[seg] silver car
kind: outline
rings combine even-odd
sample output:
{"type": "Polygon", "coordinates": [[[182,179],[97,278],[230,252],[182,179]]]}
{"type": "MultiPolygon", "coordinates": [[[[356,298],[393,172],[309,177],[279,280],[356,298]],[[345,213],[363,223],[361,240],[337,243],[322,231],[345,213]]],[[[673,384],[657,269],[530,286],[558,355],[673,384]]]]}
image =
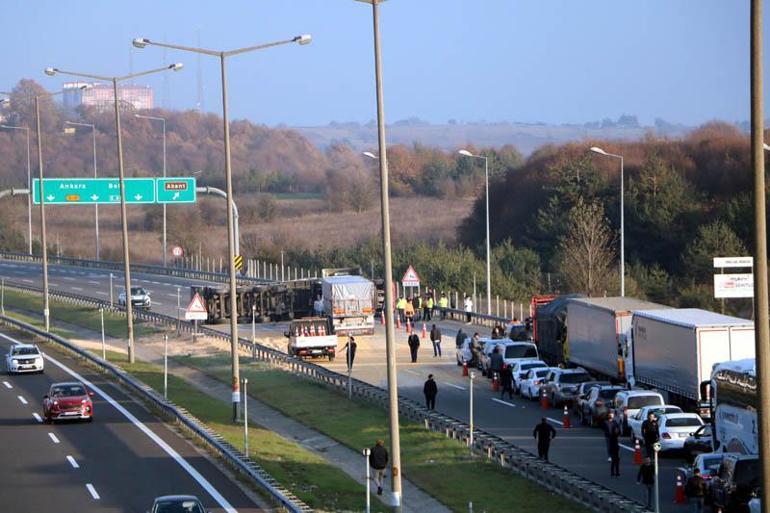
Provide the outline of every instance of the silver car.
{"type": "MultiPolygon", "coordinates": [[[[141,287],[131,287],[131,302],[132,306],[142,308],[149,310],[151,307],[152,301],[149,292],[141,287]]],[[[126,292],[123,288],[118,297],[118,303],[121,307],[126,305],[126,292]]]]}
{"type": "Polygon", "coordinates": [[[151,509],[147,513],[207,513],[207,512],[198,498],[191,495],[168,495],[155,498],[151,509]]]}
{"type": "Polygon", "coordinates": [[[37,346],[33,344],[14,344],[6,355],[6,368],[8,373],[16,373],[37,372],[42,373],[44,370],[44,362],[42,354],[37,346]]]}

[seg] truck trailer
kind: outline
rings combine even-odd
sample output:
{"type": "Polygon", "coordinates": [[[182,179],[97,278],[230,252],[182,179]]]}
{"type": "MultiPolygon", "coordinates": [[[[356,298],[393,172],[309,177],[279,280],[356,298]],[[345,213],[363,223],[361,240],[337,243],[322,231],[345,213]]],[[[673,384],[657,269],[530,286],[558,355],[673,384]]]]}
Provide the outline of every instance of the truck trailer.
{"type": "Polygon", "coordinates": [[[322,278],[322,292],[325,314],[329,319],[334,333],[341,335],[359,334],[370,335],[374,333],[375,291],[375,286],[373,282],[361,276],[343,275],[341,276],[331,276],[322,278]]]}

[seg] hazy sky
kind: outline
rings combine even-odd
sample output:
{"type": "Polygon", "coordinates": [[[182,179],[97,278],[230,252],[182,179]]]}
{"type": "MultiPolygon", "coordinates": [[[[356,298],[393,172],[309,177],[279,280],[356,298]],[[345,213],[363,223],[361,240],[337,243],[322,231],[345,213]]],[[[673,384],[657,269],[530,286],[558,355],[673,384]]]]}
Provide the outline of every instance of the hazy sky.
{"type": "MultiPolygon", "coordinates": [[[[749,118],[748,30],[749,22],[748,0],[390,0],[381,5],[386,117],[389,122],[414,116],[439,124],[451,119],[470,121],[581,122],[635,113],[645,125],[657,118],[694,125],[716,118],[733,121],[749,118]]],[[[164,51],[158,47],[132,51],[131,38],[140,37],[183,44],[226,50],[311,33],[314,39],[310,46],[291,45],[232,58],[228,69],[231,115],[267,124],[316,125],[336,120],[365,122],[375,117],[371,6],[352,0],[133,0],[129,2],[110,0],[3,0],[0,9],[3,29],[0,33],[0,91],[12,87],[21,77],[32,78],[54,90],[66,79],[46,77],[42,71],[46,66],[109,75],[137,71],[164,64],[164,51]]],[[[167,51],[166,62],[184,62],[186,69],[168,76],[165,96],[163,78],[142,81],[155,87],[157,104],[177,109],[195,108],[198,97],[198,68],[195,54],[167,51]]],[[[205,110],[220,112],[220,80],[217,58],[201,57],[205,110]]],[[[770,15],[764,22],[770,31],[770,15]]]]}

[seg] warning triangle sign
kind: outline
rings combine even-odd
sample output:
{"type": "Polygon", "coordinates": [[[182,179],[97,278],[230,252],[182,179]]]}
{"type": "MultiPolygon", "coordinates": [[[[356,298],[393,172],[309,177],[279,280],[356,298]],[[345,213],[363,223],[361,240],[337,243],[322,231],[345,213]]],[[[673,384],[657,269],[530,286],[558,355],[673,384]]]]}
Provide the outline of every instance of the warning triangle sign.
{"type": "Polygon", "coordinates": [[[188,320],[206,320],[208,316],[206,307],[204,302],[201,296],[196,292],[185,311],[185,318],[188,320]]]}
{"type": "Polygon", "coordinates": [[[410,265],[402,278],[402,282],[403,286],[408,286],[412,287],[419,286],[420,282],[419,276],[411,265],[410,265]]]}

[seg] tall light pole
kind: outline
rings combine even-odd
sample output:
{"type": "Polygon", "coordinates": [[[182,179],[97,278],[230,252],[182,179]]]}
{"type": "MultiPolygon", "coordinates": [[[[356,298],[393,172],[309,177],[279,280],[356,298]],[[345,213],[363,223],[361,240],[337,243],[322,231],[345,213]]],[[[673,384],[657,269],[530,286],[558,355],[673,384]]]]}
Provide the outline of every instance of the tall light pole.
{"type": "MultiPolygon", "coordinates": [[[[138,77],[170,70],[177,71],[183,68],[182,64],[177,63],[159,68],[127,75],[110,77],[83,73],[60,70],[52,67],[46,68],[45,73],[51,77],[58,73],[83,78],[112,82],[113,88],[113,99],[115,114],[117,142],[117,152],[119,176],[122,236],[124,263],[124,271],[126,298],[126,309],[129,364],[135,362],[134,346],[133,309],[131,297],[130,261],[129,254],[127,217],[126,212],[125,175],[124,171],[122,137],[121,133],[118,83],[138,77]]],[[[42,179],[41,181],[41,197],[42,195],[42,179]]]]}
{"type": "Polygon", "coordinates": [[[620,293],[621,297],[625,297],[625,274],[624,237],[624,158],[620,155],[609,153],[598,147],[591,147],[589,151],[608,157],[615,158],[620,160],[620,293]]]}
{"type": "MultiPolygon", "coordinates": [[[[94,178],[98,178],[97,167],[96,144],[96,128],[94,124],[84,123],[79,122],[65,121],[65,125],[82,126],[91,128],[92,134],[93,156],[93,164],[94,178]]],[[[100,260],[100,248],[99,225],[99,205],[95,203],[95,257],[97,261],[100,260]]]]}
{"type": "Polygon", "coordinates": [[[386,338],[387,372],[389,400],[389,421],[391,452],[391,473],[394,507],[396,511],[401,511],[402,489],[398,396],[394,325],[393,320],[393,286],[390,224],[389,217],[389,193],[386,140],[385,135],[384,102],[380,40],[379,17],[379,4],[384,0],[357,0],[362,2],[371,4],[372,8],[377,114],[378,137],[381,204],[381,214],[384,266],[385,292],[385,304],[386,338]]]}
{"type": "Polygon", "coordinates": [[[490,246],[490,234],[489,211],[489,185],[488,162],[488,157],[474,154],[467,150],[462,149],[457,152],[461,155],[468,157],[482,159],[484,160],[485,170],[485,188],[486,204],[485,208],[486,216],[486,281],[487,303],[487,314],[491,316],[491,282],[490,255],[491,251],[490,246]]]}
{"type": "MultiPolygon", "coordinates": [[[[137,114],[134,114],[136,118],[146,119],[154,121],[160,121],[162,124],[162,157],[163,161],[162,165],[163,169],[162,171],[164,179],[167,175],[166,160],[166,119],[162,117],[137,114]]],[[[167,204],[163,202],[162,209],[163,224],[162,227],[163,232],[162,237],[163,266],[166,267],[167,263],[167,204]]]]}
{"type": "Polygon", "coordinates": [[[27,159],[27,186],[31,193],[27,195],[28,211],[28,251],[31,256],[32,254],[32,221],[31,217],[32,207],[32,197],[31,166],[30,143],[30,131],[29,127],[5,125],[0,125],[0,128],[25,131],[26,135],[27,159]]]}
{"type": "Polygon", "coordinates": [[[226,63],[226,58],[232,56],[291,43],[297,43],[301,45],[309,44],[312,39],[310,35],[301,35],[290,39],[227,51],[218,51],[157,42],[144,38],[137,38],[133,40],[133,45],[140,49],[150,45],[217,57],[220,61],[223,114],[225,165],[227,212],[228,246],[230,303],[230,314],[232,375],[231,380],[232,392],[231,397],[233,408],[233,422],[237,422],[239,417],[240,387],[238,352],[238,344],[237,295],[236,270],[235,266],[233,204],[231,156],[227,94],[226,63]]]}

